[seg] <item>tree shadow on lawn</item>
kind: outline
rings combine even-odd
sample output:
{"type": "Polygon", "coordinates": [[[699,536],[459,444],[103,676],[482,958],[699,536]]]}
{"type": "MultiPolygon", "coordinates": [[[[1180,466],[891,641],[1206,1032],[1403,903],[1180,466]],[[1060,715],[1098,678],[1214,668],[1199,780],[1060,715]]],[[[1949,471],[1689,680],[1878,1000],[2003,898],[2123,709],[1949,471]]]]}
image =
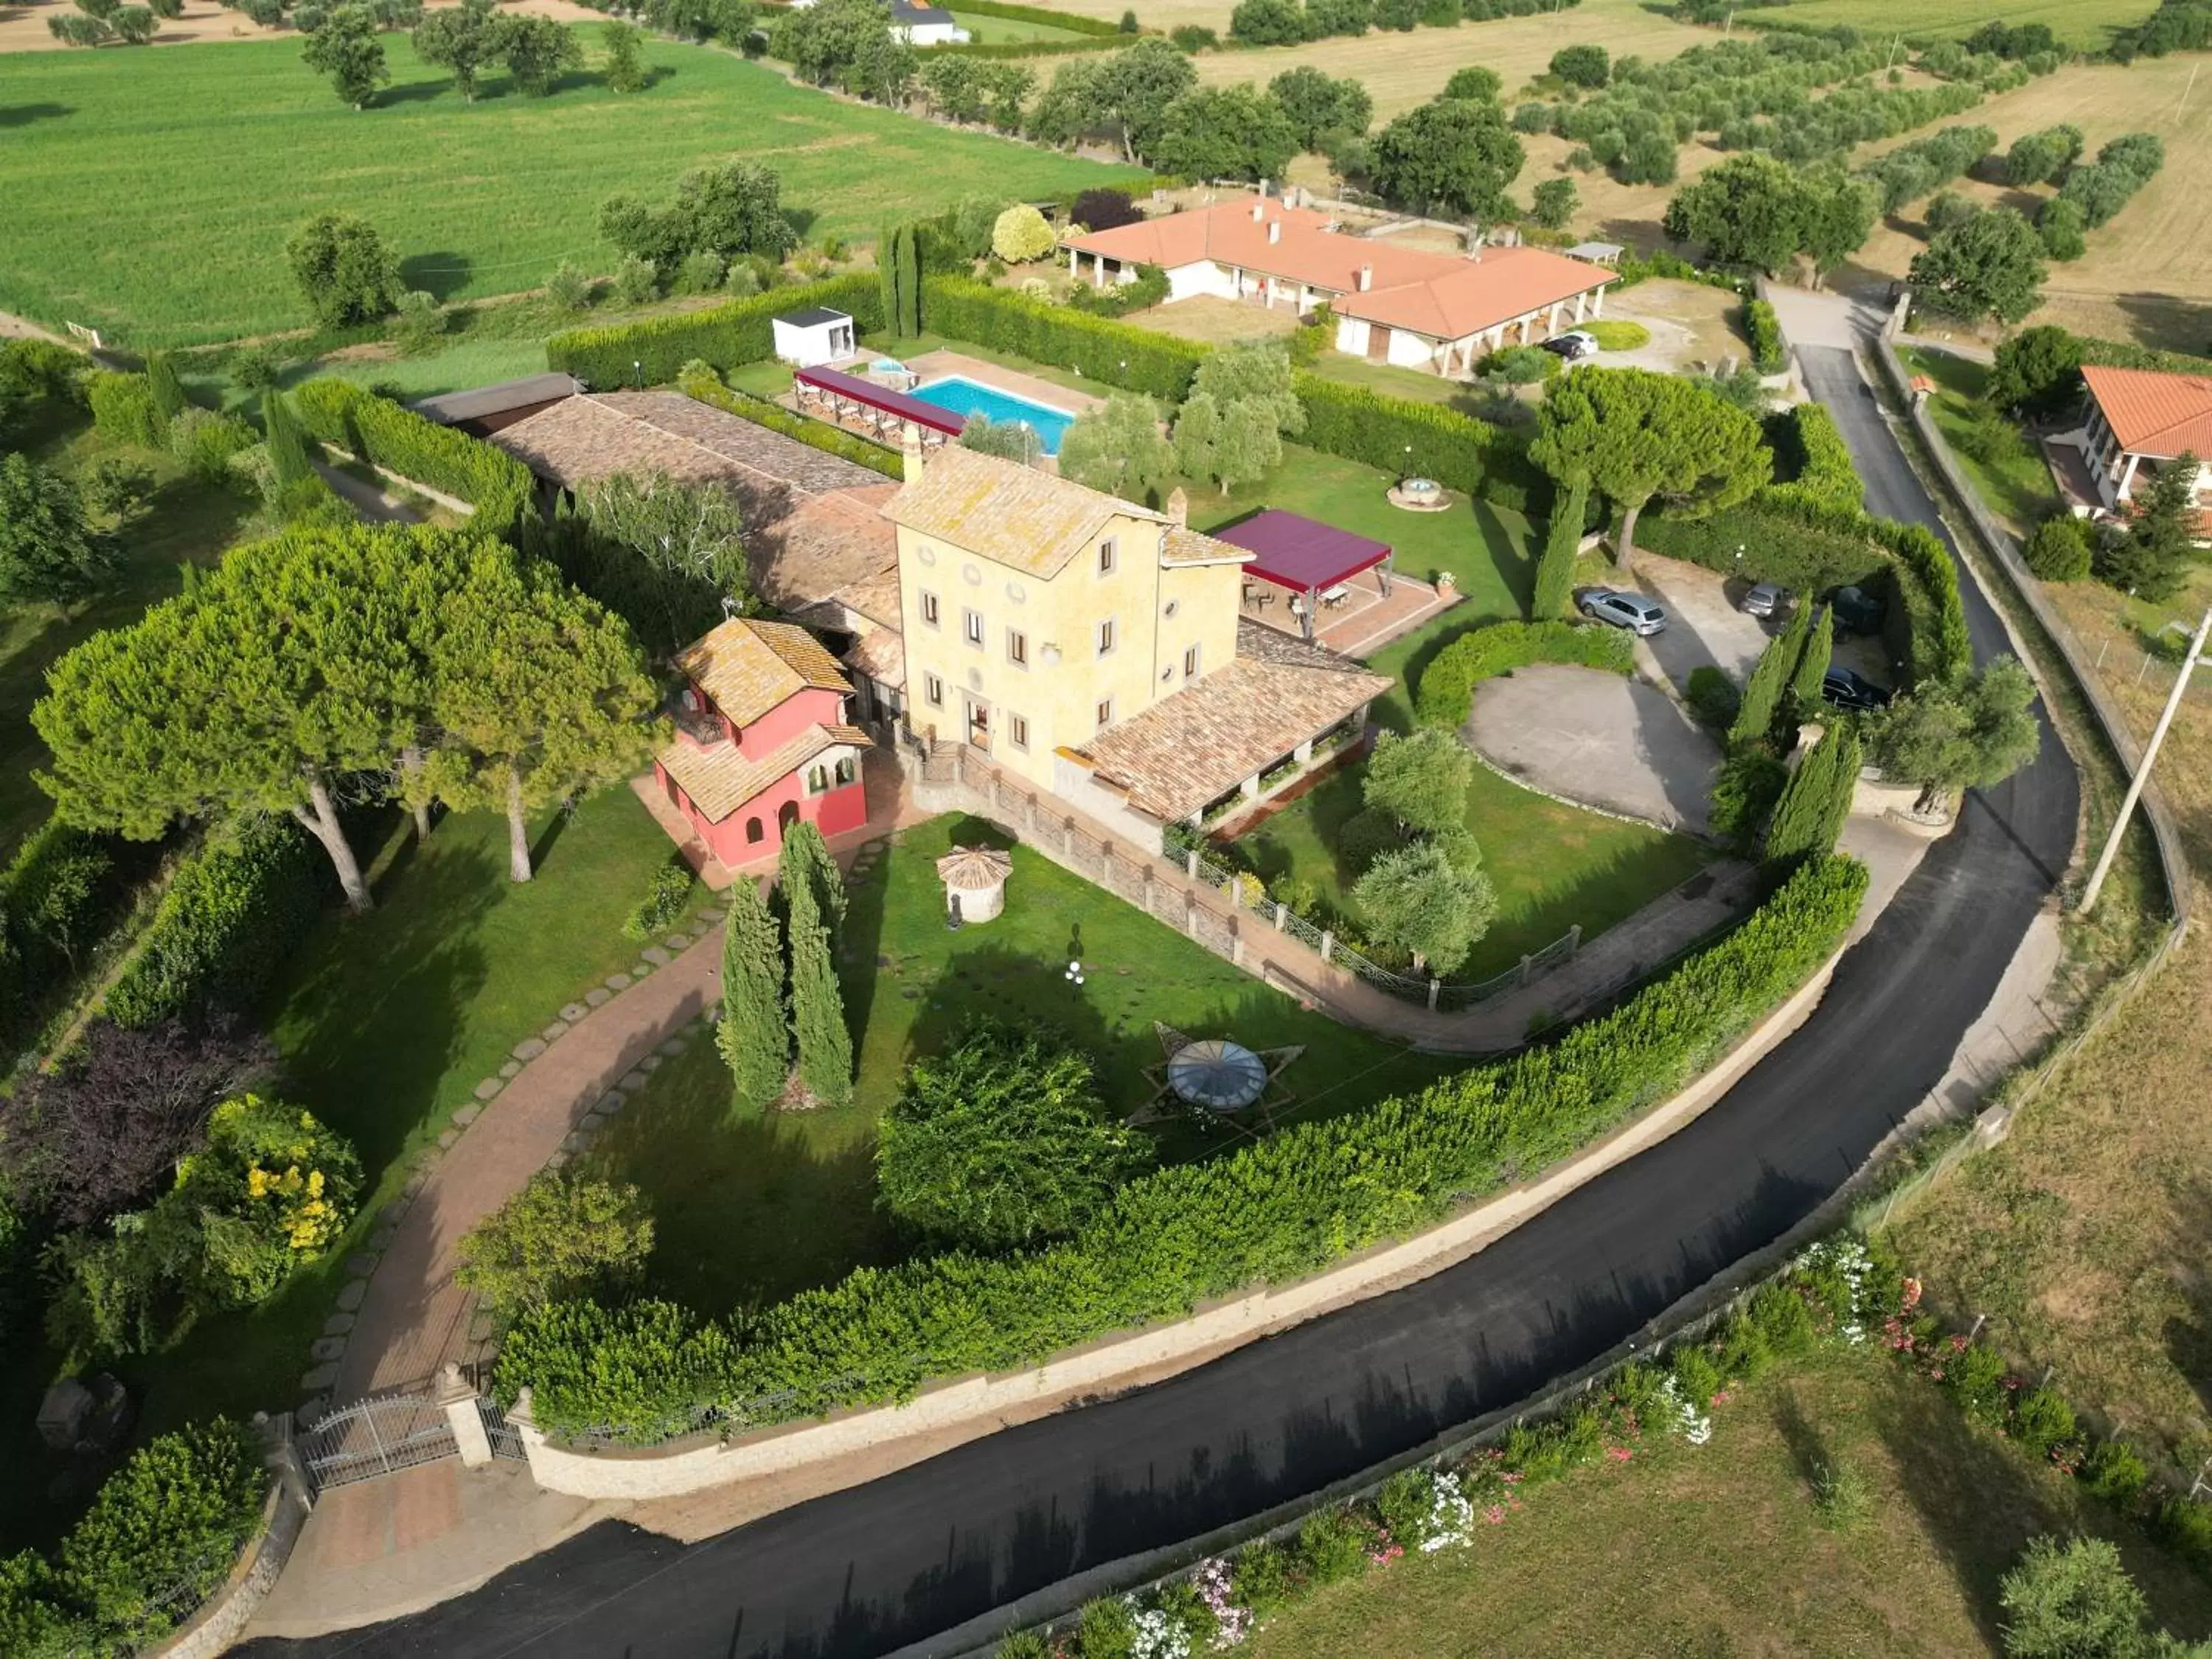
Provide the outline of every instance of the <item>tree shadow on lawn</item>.
{"type": "MultiPolygon", "coordinates": [[[[24,126],[38,120],[64,118],[75,112],[75,106],[49,101],[0,107],[0,129],[24,126]]],[[[0,9],[0,21],[12,21],[21,14],[13,9],[0,9]]]]}
{"type": "Polygon", "coordinates": [[[1517,620],[1527,616],[1533,598],[1535,561],[1541,552],[1535,520],[1526,520],[1528,545],[1517,556],[1503,551],[1516,546],[1516,530],[1491,503],[1477,496],[1471,502],[1472,513],[1482,528],[1481,544],[1501,582],[1520,608],[1517,616],[1508,618],[1489,617],[1481,621],[1517,620]]]}
{"type": "Polygon", "coordinates": [[[330,911],[297,957],[264,1024],[277,1035],[289,1088],[304,1106],[353,1140],[372,1186],[437,1107],[436,1088],[462,1044],[465,1012],[489,971],[476,929],[497,903],[507,878],[496,860],[483,844],[434,839],[427,848],[409,834],[376,888],[379,908],[361,917],[330,911]]]}
{"type": "Polygon", "coordinates": [[[2212,1601],[2203,1581],[2149,1542],[2140,1528],[2055,1471],[2033,1463],[2025,1452],[1971,1423],[1939,1388],[1899,1368],[1891,1372],[1872,1424],[1897,1468],[1903,1490],[1917,1511],[1929,1544],[1950,1565],[1993,1652],[2002,1650],[2001,1582],[2033,1536],[2090,1534],[2115,1542],[2161,1624],[2201,1629],[2212,1601]]]}
{"type": "Polygon", "coordinates": [[[404,289],[428,291],[441,303],[467,286],[474,270],[469,256],[454,251],[441,251],[408,255],[400,260],[400,278],[404,289]]]}

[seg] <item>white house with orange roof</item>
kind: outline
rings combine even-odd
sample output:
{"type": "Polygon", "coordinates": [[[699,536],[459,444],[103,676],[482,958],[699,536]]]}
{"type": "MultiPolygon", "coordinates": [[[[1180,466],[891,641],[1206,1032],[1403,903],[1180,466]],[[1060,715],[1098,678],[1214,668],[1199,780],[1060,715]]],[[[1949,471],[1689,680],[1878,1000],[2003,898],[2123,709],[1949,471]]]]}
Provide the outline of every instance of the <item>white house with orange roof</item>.
{"type": "Polygon", "coordinates": [[[2185,453],[2198,458],[2194,495],[2200,509],[2212,503],[2212,376],[2087,364],[2081,370],[2087,393],[2084,427],[2056,441],[2080,448],[2085,455],[2096,499],[2089,501],[2085,490],[2073,489],[2076,509],[2094,515],[2124,511],[2146,477],[2185,453]]]}
{"type": "Polygon", "coordinates": [[[1139,264],[1158,265],[1168,276],[1170,302],[1206,294],[1307,314],[1326,303],[1336,317],[1335,348],[1349,355],[1462,379],[1480,358],[1506,345],[1531,344],[1602,313],[1603,291],[1619,275],[1595,264],[1529,246],[1479,247],[1464,255],[1435,253],[1346,234],[1331,216],[1262,194],[1097,232],[1074,231],[1063,240],[1072,273],[1098,284],[1133,280],[1139,264]]]}

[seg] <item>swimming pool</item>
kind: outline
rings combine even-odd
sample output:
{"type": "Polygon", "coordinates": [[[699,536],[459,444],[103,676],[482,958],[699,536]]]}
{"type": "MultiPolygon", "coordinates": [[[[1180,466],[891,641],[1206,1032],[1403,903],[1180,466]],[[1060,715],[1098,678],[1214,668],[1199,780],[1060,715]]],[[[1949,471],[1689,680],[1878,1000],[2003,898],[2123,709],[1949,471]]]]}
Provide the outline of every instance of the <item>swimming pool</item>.
{"type": "Polygon", "coordinates": [[[981,414],[995,423],[1024,422],[1036,432],[1044,455],[1057,455],[1062,434],[1076,417],[1072,412],[1034,401],[963,377],[952,376],[916,387],[909,395],[920,400],[964,416],[981,414]]]}

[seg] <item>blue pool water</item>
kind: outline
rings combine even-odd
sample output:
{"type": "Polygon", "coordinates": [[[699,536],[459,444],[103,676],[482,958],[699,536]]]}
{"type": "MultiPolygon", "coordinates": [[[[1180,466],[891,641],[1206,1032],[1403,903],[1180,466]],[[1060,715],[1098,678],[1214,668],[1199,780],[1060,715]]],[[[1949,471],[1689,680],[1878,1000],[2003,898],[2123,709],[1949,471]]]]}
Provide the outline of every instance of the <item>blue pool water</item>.
{"type": "Polygon", "coordinates": [[[910,394],[917,399],[964,416],[981,414],[994,423],[1024,422],[1036,431],[1044,455],[1057,455],[1062,434],[1075,418],[1072,413],[958,376],[939,380],[915,388],[910,394]]]}

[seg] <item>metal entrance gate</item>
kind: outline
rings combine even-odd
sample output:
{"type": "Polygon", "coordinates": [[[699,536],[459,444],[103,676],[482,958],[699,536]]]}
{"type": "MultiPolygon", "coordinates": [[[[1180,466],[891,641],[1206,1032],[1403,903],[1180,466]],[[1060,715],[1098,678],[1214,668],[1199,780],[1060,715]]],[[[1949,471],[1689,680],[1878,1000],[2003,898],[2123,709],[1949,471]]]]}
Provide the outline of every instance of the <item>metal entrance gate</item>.
{"type": "Polygon", "coordinates": [[[501,1408],[490,1398],[480,1396],[477,1403],[493,1457],[526,1461],[526,1452],[519,1431],[507,1423],[501,1408]]]}
{"type": "Polygon", "coordinates": [[[397,1394],[366,1399],[332,1412],[298,1435],[295,1443],[310,1486],[315,1492],[395,1473],[402,1469],[458,1455],[459,1449],[445,1409],[428,1396],[397,1394]]]}

